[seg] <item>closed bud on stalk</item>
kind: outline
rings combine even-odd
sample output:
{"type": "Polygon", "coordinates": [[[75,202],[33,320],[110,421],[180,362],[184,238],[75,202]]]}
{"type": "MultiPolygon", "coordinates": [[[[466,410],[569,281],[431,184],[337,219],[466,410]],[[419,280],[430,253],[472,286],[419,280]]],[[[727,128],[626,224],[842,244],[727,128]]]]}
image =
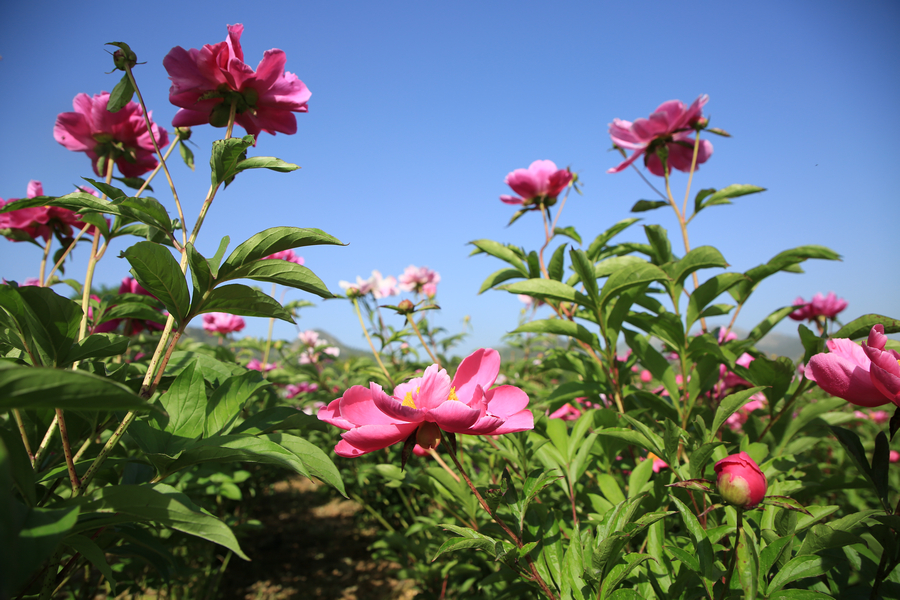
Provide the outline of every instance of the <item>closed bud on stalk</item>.
{"type": "Polygon", "coordinates": [[[422,448],[426,450],[434,448],[439,444],[441,437],[441,431],[437,424],[433,422],[424,422],[418,429],[416,435],[416,443],[422,448]]]}
{"type": "Polygon", "coordinates": [[[758,466],[746,452],[742,452],[726,457],[716,463],[714,469],[717,476],[717,484],[719,493],[725,502],[740,508],[754,508],[764,499],[767,489],[767,479],[758,466]]]}
{"type": "Polygon", "coordinates": [[[397,307],[399,313],[404,315],[413,313],[415,308],[414,304],[408,299],[405,299],[399,303],[397,307]]]}

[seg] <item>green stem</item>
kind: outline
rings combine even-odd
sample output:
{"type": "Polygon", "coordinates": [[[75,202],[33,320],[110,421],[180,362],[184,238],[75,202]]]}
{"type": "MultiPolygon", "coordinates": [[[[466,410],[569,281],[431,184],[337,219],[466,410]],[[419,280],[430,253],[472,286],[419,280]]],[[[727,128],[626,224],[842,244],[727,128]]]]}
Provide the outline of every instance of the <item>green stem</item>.
{"type": "Polygon", "coordinates": [[[428,345],[424,339],[411,314],[406,314],[407,320],[417,335],[421,343],[432,360],[436,364],[440,367],[439,361],[428,345]]]}
{"type": "Polygon", "coordinates": [[[35,469],[39,468],[40,462],[49,445],[54,433],[57,429],[57,417],[55,414],[44,437],[35,454],[33,464],[35,469]]]}
{"type": "Polygon", "coordinates": [[[729,567],[725,576],[723,589],[718,600],[723,600],[727,595],[731,580],[736,566],[738,550],[739,540],[743,526],[743,509],[739,507],[735,507],[737,512],[737,523],[731,558],[729,567]]]}
{"type": "Polygon", "coordinates": [[[25,428],[19,409],[13,409],[12,411],[25,448],[31,462],[33,468],[35,459],[31,449],[27,434],[25,428]]]}
{"type": "Polygon", "coordinates": [[[41,286],[45,285],[44,281],[46,280],[44,278],[47,261],[52,243],[53,239],[51,235],[47,240],[44,248],[42,260],[40,264],[39,275],[38,279],[41,286]]]}
{"type": "MultiPolygon", "coordinates": [[[[184,223],[184,216],[179,198],[173,181],[166,164],[165,159],[152,132],[152,125],[150,121],[148,111],[143,99],[141,93],[134,77],[130,66],[126,61],[125,68],[127,75],[136,94],[143,111],[143,115],[145,123],[159,161],[166,175],[182,224],[184,223]]],[[[186,232],[182,226],[182,245],[186,244],[186,232]]]]}
{"type": "Polygon", "coordinates": [[[357,297],[351,298],[362,329],[368,342],[374,357],[392,388],[396,386],[389,373],[383,363],[378,352],[375,348],[370,336],[364,323],[359,306],[357,297]]]}
{"type": "Polygon", "coordinates": [[[42,282],[42,286],[46,287],[53,276],[62,264],[67,256],[69,255],[74,248],[77,242],[91,225],[86,223],[83,228],[79,231],[60,257],[56,262],[46,277],[42,282]]]}
{"type": "MultiPolygon", "coordinates": [[[[267,338],[262,363],[262,375],[263,379],[267,379],[267,370],[266,368],[271,347],[274,323],[274,317],[270,317],[269,322],[267,338]]],[[[271,295],[274,299],[277,284],[273,283],[272,288],[271,295]]]]}

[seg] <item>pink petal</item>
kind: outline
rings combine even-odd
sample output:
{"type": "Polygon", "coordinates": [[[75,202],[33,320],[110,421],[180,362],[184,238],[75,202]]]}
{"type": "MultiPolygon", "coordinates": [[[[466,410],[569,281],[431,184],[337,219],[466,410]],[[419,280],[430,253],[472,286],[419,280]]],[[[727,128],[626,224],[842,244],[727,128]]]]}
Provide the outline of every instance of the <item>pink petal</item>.
{"type": "Polygon", "coordinates": [[[471,408],[458,401],[448,400],[439,406],[429,411],[428,415],[442,430],[455,433],[463,433],[477,421],[482,413],[477,409],[471,408]]]}
{"type": "Polygon", "coordinates": [[[490,433],[492,435],[498,435],[530,430],[534,429],[534,418],[532,413],[529,409],[524,409],[506,419],[504,423],[490,433]]]}
{"type": "Polygon", "coordinates": [[[395,423],[398,419],[393,419],[378,408],[376,398],[386,396],[375,383],[369,388],[358,386],[354,386],[347,390],[340,400],[340,416],[356,426],[375,424],[388,424],[395,423]]]}
{"type": "Polygon", "coordinates": [[[317,418],[320,420],[338,427],[345,430],[351,430],[355,425],[343,418],[340,413],[340,406],[341,398],[339,398],[334,400],[325,407],[321,408],[317,414],[317,418]]]}
{"type": "Polygon", "coordinates": [[[377,424],[360,426],[342,434],[342,441],[337,444],[335,451],[339,456],[352,457],[384,448],[406,439],[415,431],[417,424],[377,424]]]}
{"type": "Polygon", "coordinates": [[[506,418],[524,409],[529,404],[529,397],[525,392],[514,386],[507,385],[489,390],[484,394],[488,402],[487,407],[488,414],[495,415],[502,418],[506,418]]]}
{"type": "Polygon", "coordinates": [[[643,155],[645,151],[644,148],[636,151],[629,157],[624,161],[615,167],[608,169],[607,173],[617,173],[622,171],[627,168],[638,158],[643,155]]]}
{"type": "Polygon", "coordinates": [[[816,382],[826,392],[846,400],[857,406],[875,407],[891,401],[877,390],[870,379],[868,371],[855,362],[836,353],[832,352],[828,354],[818,354],[812,357],[806,367],[805,374],[807,378],[816,382]]]}
{"type": "Polygon", "coordinates": [[[513,205],[521,205],[525,202],[523,198],[513,196],[505,195],[501,195],[500,200],[505,203],[513,205]]]}
{"type": "Polygon", "coordinates": [[[455,374],[451,385],[455,390],[456,395],[462,403],[469,404],[475,393],[476,386],[480,386],[486,390],[493,386],[499,372],[500,362],[500,355],[496,350],[482,348],[472,353],[461,362],[455,374]]]}

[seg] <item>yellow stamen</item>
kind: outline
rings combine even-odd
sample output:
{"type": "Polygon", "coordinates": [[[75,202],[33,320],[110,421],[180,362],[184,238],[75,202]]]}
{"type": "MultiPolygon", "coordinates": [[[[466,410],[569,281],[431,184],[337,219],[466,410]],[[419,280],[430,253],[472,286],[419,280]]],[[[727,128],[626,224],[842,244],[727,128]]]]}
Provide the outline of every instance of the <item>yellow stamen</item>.
{"type": "Polygon", "coordinates": [[[456,394],[455,391],[455,387],[451,387],[451,388],[448,399],[449,400],[459,401],[459,399],[456,394]]]}
{"type": "Polygon", "coordinates": [[[402,406],[405,406],[410,408],[417,409],[414,401],[412,396],[412,392],[407,392],[402,402],[402,406]]]}

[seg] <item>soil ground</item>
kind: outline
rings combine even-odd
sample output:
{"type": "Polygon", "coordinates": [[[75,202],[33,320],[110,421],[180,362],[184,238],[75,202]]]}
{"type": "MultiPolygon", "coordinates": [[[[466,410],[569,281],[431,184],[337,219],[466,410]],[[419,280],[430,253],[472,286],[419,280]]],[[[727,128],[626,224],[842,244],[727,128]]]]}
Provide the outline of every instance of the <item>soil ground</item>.
{"type": "Polygon", "coordinates": [[[300,476],[274,485],[271,493],[258,500],[252,512],[264,525],[255,536],[242,538],[241,546],[252,559],[250,563],[239,560],[230,564],[219,588],[219,598],[223,600],[282,600],[291,599],[354,600],[408,600],[416,596],[414,581],[399,581],[392,576],[398,566],[390,563],[373,561],[367,548],[374,540],[370,532],[360,531],[356,525],[356,515],[362,508],[352,500],[330,499],[316,493],[317,484],[300,476]]]}

